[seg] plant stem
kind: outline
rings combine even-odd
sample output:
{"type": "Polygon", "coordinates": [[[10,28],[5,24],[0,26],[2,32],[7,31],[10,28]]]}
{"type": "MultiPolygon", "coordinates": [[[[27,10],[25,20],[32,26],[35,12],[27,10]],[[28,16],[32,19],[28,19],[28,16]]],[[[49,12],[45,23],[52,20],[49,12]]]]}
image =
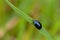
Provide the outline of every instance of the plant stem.
{"type": "MultiPolygon", "coordinates": [[[[8,5],[17,13],[27,20],[29,23],[33,24],[33,19],[26,14],[22,11],[17,8],[11,3],[7,0],[5,0],[8,5]]],[[[41,30],[37,30],[46,37],[49,39],[47,40],[54,40],[52,38],[47,31],[43,28],[41,30]]]]}
{"type": "Polygon", "coordinates": [[[26,24],[25,26],[26,21],[22,18],[21,17],[19,27],[19,31],[17,36],[17,40],[22,40],[23,38],[23,36],[25,29],[26,24]]]}
{"type": "Polygon", "coordinates": [[[26,14],[22,11],[17,8],[11,3],[7,0],[5,0],[6,2],[13,10],[24,18],[30,23],[32,23],[33,19],[26,14]]]}
{"type": "Polygon", "coordinates": [[[53,39],[47,31],[46,29],[45,31],[45,28],[40,29],[42,30],[38,30],[40,33],[44,35],[47,39],[48,40],[53,40],[53,39]]]}

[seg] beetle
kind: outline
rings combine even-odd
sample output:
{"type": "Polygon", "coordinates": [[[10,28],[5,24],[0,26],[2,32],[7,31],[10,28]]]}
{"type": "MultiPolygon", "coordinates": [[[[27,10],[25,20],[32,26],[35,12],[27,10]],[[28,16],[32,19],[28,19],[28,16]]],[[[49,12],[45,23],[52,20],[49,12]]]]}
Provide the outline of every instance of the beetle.
{"type": "Polygon", "coordinates": [[[36,28],[40,30],[42,28],[42,24],[37,20],[33,20],[33,23],[36,28]]]}

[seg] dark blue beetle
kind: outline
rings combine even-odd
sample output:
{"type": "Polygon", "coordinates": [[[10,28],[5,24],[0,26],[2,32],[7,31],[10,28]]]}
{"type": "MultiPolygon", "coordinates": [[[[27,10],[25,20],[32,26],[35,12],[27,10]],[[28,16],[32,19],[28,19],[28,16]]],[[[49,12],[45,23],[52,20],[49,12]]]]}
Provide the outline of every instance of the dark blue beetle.
{"type": "Polygon", "coordinates": [[[38,29],[41,29],[42,27],[41,23],[37,20],[33,20],[33,22],[34,26],[38,29]]]}

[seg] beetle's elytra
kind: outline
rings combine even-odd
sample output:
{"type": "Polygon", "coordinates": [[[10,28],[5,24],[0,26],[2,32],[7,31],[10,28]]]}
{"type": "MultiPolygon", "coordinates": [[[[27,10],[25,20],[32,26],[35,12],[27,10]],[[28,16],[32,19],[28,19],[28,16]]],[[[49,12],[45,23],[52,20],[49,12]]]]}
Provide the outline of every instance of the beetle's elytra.
{"type": "Polygon", "coordinates": [[[37,20],[33,20],[33,22],[34,26],[38,29],[41,29],[42,27],[41,23],[37,20]]]}

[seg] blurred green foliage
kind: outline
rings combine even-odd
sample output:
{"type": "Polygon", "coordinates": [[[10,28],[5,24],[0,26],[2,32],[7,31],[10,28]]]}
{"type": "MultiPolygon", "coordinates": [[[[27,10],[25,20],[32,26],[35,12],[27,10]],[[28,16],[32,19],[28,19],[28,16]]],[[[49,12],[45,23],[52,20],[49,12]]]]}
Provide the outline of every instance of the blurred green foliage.
{"type": "MultiPolygon", "coordinates": [[[[23,11],[25,13],[32,17],[34,19],[36,19],[40,21],[45,29],[49,32],[47,33],[50,33],[53,39],[56,40],[60,40],[60,6],[59,2],[60,2],[59,0],[8,0],[19,9],[23,11]]],[[[18,40],[47,40],[46,36],[45,38],[44,35],[40,34],[36,28],[34,27],[32,26],[34,25],[29,24],[26,20],[15,12],[4,0],[0,0],[0,39],[3,40],[15,40],[13,39],[18,40]],[[2,30],[3,30],[3,31],[2,32],[2,30]],[[2,36],[1,37],[1,35],[2,35],[2,36]]],[[[44,33],[43,32],[43,34],[44,34],[44,33]]],[[[46,33],[46,35],[47,35],[47,34],[46,33]]]]}

